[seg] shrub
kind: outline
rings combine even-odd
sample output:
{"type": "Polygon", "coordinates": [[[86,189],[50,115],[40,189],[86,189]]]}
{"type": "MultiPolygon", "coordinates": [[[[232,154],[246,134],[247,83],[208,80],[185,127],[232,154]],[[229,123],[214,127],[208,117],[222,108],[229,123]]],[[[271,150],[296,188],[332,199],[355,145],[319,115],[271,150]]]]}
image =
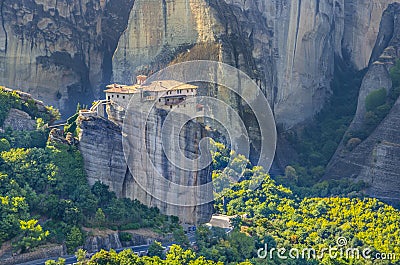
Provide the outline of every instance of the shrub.
{"type": "Polygon", "coordinates": [[[357,138],[351,138],[347,143],[347,145],[346,146],[349,151],[351,151],[362,142],[361,139],[357,138]]]}
{"type": "Polygon", "coordinates": [[[386,103],[387,92],[385,88],[380,88],[382,89],[375,90],[368,94],[365,100],[365,106],[367,111],[373,111],[378,107],[386,103]]]}
{"type": "Polygon", "coordinates": [[[368,111],[365,115],[365,124],[370,127],[373,128],[377,125],[379,124],[380,120],[376,114],[372,111],[368,111]]]}
{"type": "Polygon", "coordinates": [[[377,107],[375,111],[374,112],[380,120],[383,120],[389,113],[392,107],[390,104],[384,104],[382,105],[377,107]]]}
{"type": "Polygon", "coordinates": [[[127,232],[120,232],[119,235],[120,240],[123,242],[128,242],[132,240],[132,234],[127,232]]]}
{"type": "Polygon", "coordinates": [[[0,139],[0,152],[7,151],[11,148],[10,144],[8,140],[4,138],[0,139]]]}

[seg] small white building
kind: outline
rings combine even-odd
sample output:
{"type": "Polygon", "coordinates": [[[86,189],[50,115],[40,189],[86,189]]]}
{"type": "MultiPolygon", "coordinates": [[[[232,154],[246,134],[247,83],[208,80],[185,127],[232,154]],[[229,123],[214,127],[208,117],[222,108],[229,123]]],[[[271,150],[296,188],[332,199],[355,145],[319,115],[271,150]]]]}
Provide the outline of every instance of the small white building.
{"type": "Polygon", "coordinates": [[[106,93],[106,100],[107,100],[120,106],[126,108],[131,98],[134,94],[138,92],[139,85],[129,86],[116,84],[112,84],[112,85],[107,86],[107,90],[103,91],[106,93]]]}

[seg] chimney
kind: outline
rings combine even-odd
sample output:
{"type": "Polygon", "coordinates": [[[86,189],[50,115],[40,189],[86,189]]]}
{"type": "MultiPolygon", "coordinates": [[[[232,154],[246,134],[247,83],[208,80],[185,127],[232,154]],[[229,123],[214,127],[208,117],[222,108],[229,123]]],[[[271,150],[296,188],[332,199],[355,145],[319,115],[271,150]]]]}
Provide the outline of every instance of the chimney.
{"type": "Polygon", "coordinates": [[[139,75],[138,77],[137,75],[137,84],[140,85],[141,85],[146,81],[147,77],[148,76],[143,75],[139,75]]]}

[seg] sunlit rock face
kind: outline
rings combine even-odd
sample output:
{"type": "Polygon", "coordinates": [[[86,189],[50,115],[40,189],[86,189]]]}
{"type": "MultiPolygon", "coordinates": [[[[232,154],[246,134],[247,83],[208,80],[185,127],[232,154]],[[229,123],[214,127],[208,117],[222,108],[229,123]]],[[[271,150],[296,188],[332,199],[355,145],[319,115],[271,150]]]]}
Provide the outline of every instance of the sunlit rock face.
{"type": "MultiPolygon", "coordinates": [[[[180,186],[198,186],[211,182],[211,172],[210,167],[194,172],[181,170],[170,163],[163,151],[162,132],[162,126],[167,114],[164,110],[153,112],[148,116],[137,111],[131,116],[133,126],[142,123],[145,118],[149,119],[148,127],[145,131],[138,127],[133,127],[130,136],[133,140],[131,150],[137,156],[132,160],[127,160],[122,140],[122,127],[111,121],[97,116],[86,117],[81,116],[77,119],[80,130],[79,147],[84,159],[85,168],[89,182],[92,186],[97,180],[105,184],[120,197],[135,199],[150,207],[158,207],[162,214],[178,216],[181,222],[189,224],[207,223],[211,218],[212,212],[212,199],[213,193],[212,189],[199,189],[199,194],[193,194],[183,187],[182,192],[177,193],[157,177],[157,173],[180,186]],[[170,201],[179,201],[184,205],[188,205],[189,200],[195,200],[200,196],[204,198],[211,198],[205,203],[194,203],[189,206],[179,206],[170,201]],[[146,163],[147,156],[151,162],[146,163]],[[144,146],[139,143],[146,143],[144,146]]],[[[193,159],[199,154],[199,142],[205,136],[206,131],[200,123],[190,122],[181,131],[180,143],[186,156],[193,159]]],[[[108,113],[112,115],[115,108],[108,108],[108,113]]],[[[173,157],[180,154],[172,154],[173,157]]]]}
{"type": "Polygon", "coordinates": [[[273,1],[235,0],[216,1],[190,0],[172,2],[157,0],[148,1],[137,0],[130,15],[128,28],[121,37],[113,59],[113,80],[120,82],[130,82],[136,72],[150,72],[161,65],[166,65],[172,60],[186,53],[186,59],[208,59],[209,55],[206,51],[195,56],[187,55],[193,45],[205,42],[221,43],[217,57],[213,59],[228,63],[242,69],[258,82],[268,97],[273,108],[278,123],[288,128],[308,120],[314,116],[322,107],[331,94],[330,85],[333,75],[334,61],[335,55],[342,57],[360,70],[367,66],[377,37],[381,15],[391,1],[387,0],[351,1],[337,0],[310,0],[296,1],[278,0],[273,1]]]}

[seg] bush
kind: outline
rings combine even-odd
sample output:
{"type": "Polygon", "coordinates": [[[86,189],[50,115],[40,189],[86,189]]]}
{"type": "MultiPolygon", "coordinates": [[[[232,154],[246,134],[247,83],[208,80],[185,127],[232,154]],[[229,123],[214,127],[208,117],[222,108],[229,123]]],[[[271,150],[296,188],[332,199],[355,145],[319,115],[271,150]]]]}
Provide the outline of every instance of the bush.
{"type": "Polygon", "coordinates": [[[357,138],[351,138],[347,143],[347,145],[346,146],[349,151],[351,151],[362,142],[361,139],[357,138]]]}
{"type": "Polygon", "coordinates": [[[150,246],[148,250],[148,256],[151,257],[157,256],[161,258],[164,258],[164,249],[161,243],[157,241],[154,241],[150,246]]]}
{"type": "Polygon", "coordinates": [[[0,152],[7,151],[11,148],[11,146],[8,140],[4,138],[0,139],[0,152]]]}
{"type": "Polygon", "coordinates": [[[76,249],[84,243],[84,237],[81,231],[78,227],[74,226],[68,234],[67,233],[66,240],[66,244],[68,253],[72,253],[75,252],[76,249]]]}
{"type": "Polygon", "coordinates": [[[383,120],[389,113],[392,107],[390,104],[384,104],[376,108],[375,112],[374,112],[380,120],[383,120]]]}
{"type": "Polygon", "coordinates": [[[386,103],[387,92],[385,88],[380,88],[382,89],[375,90],[368,94],[365,100],[365,106],[367,111],[373,111],[378,107],[386,103]]]}
{"type": "Polygon", "coordinates": [[[132,240],[132,238],[133,238],[131,233],[124,232],[120,232],[119,235],[120,241],[124,242],[128,242],[132,240]]]}
{"type": "Polygon", "coordinates": [[[373,128],[379,124],[380,120],[376,114],[372,111],[368,111],[365,115],[365,125],[369,126],[369,127],[373,128]]]}

